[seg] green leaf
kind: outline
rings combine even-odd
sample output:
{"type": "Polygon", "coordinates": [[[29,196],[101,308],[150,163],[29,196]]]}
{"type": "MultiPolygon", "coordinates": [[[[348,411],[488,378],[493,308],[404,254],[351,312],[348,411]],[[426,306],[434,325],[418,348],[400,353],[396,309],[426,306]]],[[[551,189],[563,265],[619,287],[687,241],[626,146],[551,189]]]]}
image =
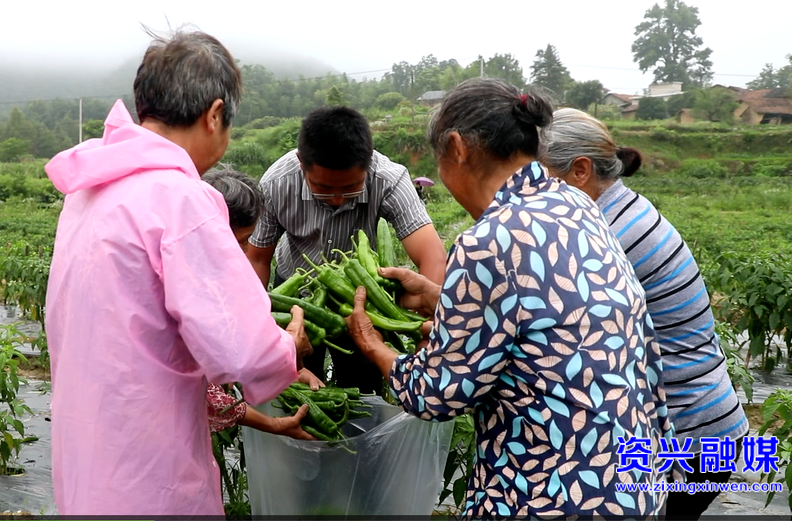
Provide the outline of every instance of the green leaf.
{"type": "Polygon", "coordinates": [[[4,441],[0,441],[0,467],[4,467],[10,459],[11,453],[11,447],[4,441]]]}
{"type": "Polygon", "coordinates": [[[775,331],[777,330],[779,323],[780,325],[781,319],[780,315],[777,311],[773,311],[770,315],[769,320],[769,326],[770,330],[775,331]]]}
{"type": "Polygon", "coordinates": [[[792,485],[792,465],[787,465],[787,467],[785,471],[784,480],[787,485],[787,489],[788,488],[792,485]]]}
{"type": "Polygon", "coordinates": [[[467,483],[464,478],[460,478],[455,481],[453,490],[454,502],[460,509],[463,505],[465,500],[467,489],[467,483]]]}

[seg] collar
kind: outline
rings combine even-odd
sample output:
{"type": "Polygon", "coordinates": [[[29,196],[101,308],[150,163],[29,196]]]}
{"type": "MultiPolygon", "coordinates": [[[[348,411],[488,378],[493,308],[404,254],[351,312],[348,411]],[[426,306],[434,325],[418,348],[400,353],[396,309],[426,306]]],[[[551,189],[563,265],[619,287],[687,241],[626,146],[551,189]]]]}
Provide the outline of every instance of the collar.
{"type": "Polygon", "coordinates": [[[537,161],[533,161],[515,172],[506,182],[496,194],[493,202],[491,206],[500,206],[508,203],[513,195],[522,192],[532,192],[531,188],[534,188],[540,184],[549,180],[550,177],[546,169],[537,161]],[[526,181],[529,186],[526,187],[526,181]]]}
{"type": "Polygon", "coordinates": [[[628,190],[621,179],[619,178],[610,186],[597,198],[596,203],[601,209],[606,208],[614,202],[621,198],[624,192],[628,190]]]}

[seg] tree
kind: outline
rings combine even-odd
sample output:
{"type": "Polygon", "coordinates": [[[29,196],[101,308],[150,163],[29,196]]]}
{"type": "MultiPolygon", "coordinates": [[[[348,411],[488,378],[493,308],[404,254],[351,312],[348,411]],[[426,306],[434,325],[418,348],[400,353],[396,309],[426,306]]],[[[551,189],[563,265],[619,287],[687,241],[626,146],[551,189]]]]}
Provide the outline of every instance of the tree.
{"type": "Polygon", "coordinates": [[[746,84],[747,88],[756,90],[763,89],[770,89],[778,87],[778,77],[773,65],[770,63],[766,63],[763,69],[755,80],[750,81],[746,84]]]}
{"type": "Polygon", "coordinates": [[[4,135],[6,139],[9,138],[17,138],[33,144],[36,139],[36,130],[34,126],[16,106],[11,111],[6,126],[4,135]]]}
{"type": "Polygon", "coordinates": [[[645,13],[644,21],[636,27],[634,34],[637,38],[632,46],[633,58],[643,73],[653,68],[654,82],[672,82],[677,81],[698,86],[705,86],[711,81],[713,74],[711,70],[712,64],[710,58],[712,51],[708,48],[702,48],[703,40],[694,33],[701,24],[698,15],[698,8],[688,6],[680,0],[665,0],[665,6],[655,5],[645,13]]]}
{"type": "Polygon", "coordinates": [[[792,84],[792,54],[786,56],[790,60],[790,64],[775,70],[773,64],[767,63],[756,79],[746,84],[749,89],[771,89],[778,88],[789,89],[792,84]]]}
{"type": "Polygon", "coordinates": [[[386,110],[391,110],[395,109],[397,105],[406,99],[403,96],[397,92],[389,92],[380,95],[376,100],[375,104],[379,107],[386,110]]]}
{"type": "Polygon", "coordinates": [[[666,103],[660,98],[644,97],[639,100],[639,104],[636,114],[636,119],[643,120],[666,119],[668,115],[666,103]]]}
{"type": "Polygon", "coordinates": [[[342,91],[336,86],[332,86],[327,92],[326,101],[325,99],[327,105],[333,105],[338,106],[345,105],[346,101],[342,91]]]}
{"type": "Polygon", "coordinates": [[[538,50],[536,54],[536,59],[531,67],[531,80],[532,86],[538,86],[548,90],[556,96],[559,100],[563,100],[567,89],[572,85],[573,81],[567,69],[562,63],[554,46],[549,44],[545,50],[538,50]]]}
{"type": "Polygon", "coordinates": [[[63,149],[62,145],[62,141],[57,138],[50,130],[45,127],[43,123],[36,121],[33,126],[36,136],[32,144],[31,150],[31,154],[36,157],[45,158],[51,158],[63,149]]]}
{"type": "Polygon", "coordinates": [[[687,90],[681,94],[670,97],[666,102],[667,109],[669,116],[676,116],[683,108],[693,108],[696,98],[696,94],[699,89],[693,89],[691,90],[687,90]]]}
{"type": "Polygon", "coordinates": [[[27,141],[12,137],[0,142],[0,162],[14,162],[18,160],[18,158],[27,154],[31,146],[31,144],[27,141]]]}
{"type": "Polygon", "coordinates": [[[104,122],[98,119],[94,119],[88,121],[83,124],[83,139],[100,138],[103,136],[104,130],[104,122]]]}
{"type": "Polygon", "coordinates": [[[599,102],[604,97],[604,88],[601,82],[597,80],[592,80],[584,82],[575,82],[568,91],[566,97],[566,101],[576,108],[581,110],[585,110],[593,103],[599,102]]]}
{"type": "Polygon", "coordinates": [[[735,96],[732,92],[724,88],[712,88],[708,89],[701,89],[696,94],[696,100],[694,106],[694,116],[703,119],[710,121],[719,121],[729,123],[733,122],[733,114],[738,106],[735,96]]]}
{"type": "Polygon", "coordinates": [[[393,65],[391,72],[385,74],[385,79],[391,82],[394,90],[400,93],[406,97],[413,97],[416,71],[414,66],[406,62],[403,61],[393,65]]]}
{"type": "Polygon", "coordinates": [[[525,81],[522,67],[520,65],[518,60],[510,54],[496,54],[485,63],[484,68],[484,75],[488,77],[502,79],[520,88],[524,87],[525,81]]]}

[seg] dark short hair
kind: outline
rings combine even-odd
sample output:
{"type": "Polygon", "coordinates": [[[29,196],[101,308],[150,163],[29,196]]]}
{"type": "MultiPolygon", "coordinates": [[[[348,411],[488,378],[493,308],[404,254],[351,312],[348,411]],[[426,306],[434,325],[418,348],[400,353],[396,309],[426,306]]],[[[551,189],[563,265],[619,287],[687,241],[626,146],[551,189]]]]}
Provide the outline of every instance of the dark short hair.
{"type": "Polygon", "coordinates": [[[475,78],[464,81],[445,97],[440,107],[430,121],[428,135],[430,142],[437,155],[442,156],[446,152],[450,133],[456,131],[468,142],[481,148],[485,153],[494,158],[504,160],[520,152],[536,157],[539,141],[537,127],[542,127],[552,122],[552,107],[542,94],[534,92],[523,95],[518,88],[500,79],[489,78],[483,79],[475,78]]]}
{"type": "Polygon", "coordinates": [[[157,119],[170,126],[191,127],[216,99],[223,99],[223,126],[228,127],[237,112],[241,96],[241,73],[228,50],[216,38],[201,32],[177,32],[169,39],[147,31],[154,39],[145,54],[134,81],[134,90],[136,110],[141,123],[148,118],[157,119]]]}
{"type": "Polygon", "coordinates": [[[303,168],[308,169],[315,165],[332,170],[346,170],[357,167],[367,169],[371,161],[373,150],[373,139],[368,123],[361,113],[347,107],[323,107],[311,111],[303,120],[298,139],[298,151],[303,168]]]}
{"type": "Polygon", "coordinates": [[[228,166],[222,164],[209,170],[201,179],[206,182],[222,194],[228,208],[230,225],[233,230],[248,227],[256,224],[264,210],[265,206],[264,196],[251,177],[228,166]]]}

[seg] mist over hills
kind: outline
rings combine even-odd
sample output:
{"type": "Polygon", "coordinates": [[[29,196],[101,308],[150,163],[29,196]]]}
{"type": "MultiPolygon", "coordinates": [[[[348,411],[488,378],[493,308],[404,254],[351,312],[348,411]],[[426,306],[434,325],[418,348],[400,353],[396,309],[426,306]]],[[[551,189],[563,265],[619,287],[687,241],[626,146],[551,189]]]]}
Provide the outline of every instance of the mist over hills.
{"type": "MultiPolygon", "coordinates": [[[[67,99],[93,97],[110,99],[131,94],[133,81],[142,57],[142,52],[125,59],[120,58],[117,65],[98,66],[90,63],[76,61],[72,64],[61,64],[57,65],[29,62],[24,65],[0,61],[0,114],[9,112],[13,102],[26,102],[37,100],[67,99]]],[[[240,65],[262,65],[271,71],[278,78],[314,77],[337,72],[332,66],[313,58],[277,50],[241,45],[230,49],[240,65]]]]}

